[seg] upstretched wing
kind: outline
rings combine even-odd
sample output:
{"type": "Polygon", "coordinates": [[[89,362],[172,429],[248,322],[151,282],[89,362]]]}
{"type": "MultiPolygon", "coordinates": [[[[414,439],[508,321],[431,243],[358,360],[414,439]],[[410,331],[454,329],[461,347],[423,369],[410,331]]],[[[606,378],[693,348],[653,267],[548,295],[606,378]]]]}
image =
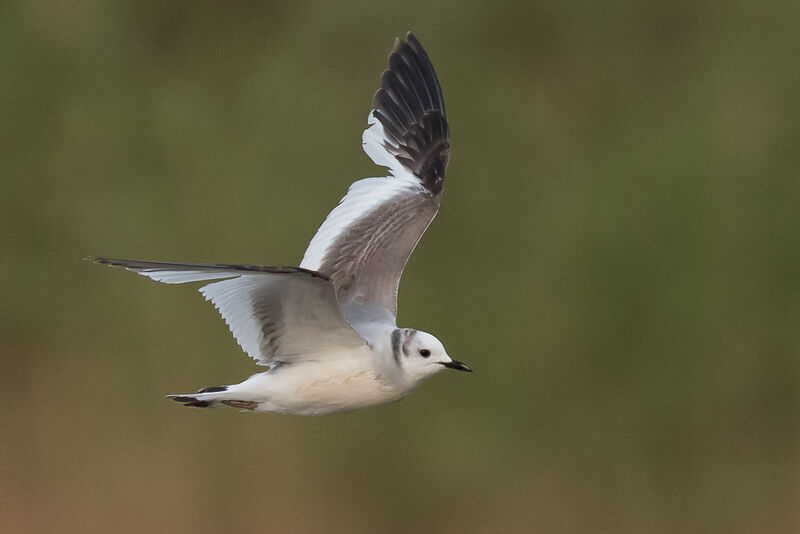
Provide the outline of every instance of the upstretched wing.
{"type": "Polygon", "coordinates": [[[365,347],[366,342],[342,317],[333,286],[326,275],[304,268],[242,265],[185,264],[98,258],[91,258],[95,262],[122,267],[160,282],[175,284],[200,281],[221,280],[201,287],[200,292],[215,305],[243,350],[251,357],[264,365],[301,361],[305,358],[319,358],[320,354],[342,349],[365,347]]]}
{"type": "Polygon", "coordinates": [[[409,32],[407,42],[398,39],[389,58],[389,70],[384,72],[363,137],[363,148],[375,163],[389,168],[391,177],[363,179],[352,184],[347,194],[326,218],[306,250],[301,267],[321,272],[329,276],[343,305],[377,304],[396,315],[397,289],[402,272],[411,253],[438,211],[450,148],[448,124],[440,85],[430,60],[417,39],[409,32]]]}

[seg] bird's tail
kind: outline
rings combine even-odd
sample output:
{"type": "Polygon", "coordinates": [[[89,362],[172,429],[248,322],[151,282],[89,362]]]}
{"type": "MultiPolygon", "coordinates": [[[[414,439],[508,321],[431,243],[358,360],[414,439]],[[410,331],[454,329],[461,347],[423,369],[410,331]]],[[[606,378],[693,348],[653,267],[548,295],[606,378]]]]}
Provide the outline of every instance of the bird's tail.
{"type": "Polygon", "coordinates": [[[254,410],[258,405],[256,401],[236,399],[229,390],[229,386],[216,386],[199,389],[197,393],[191,394],[167,395],[167,397],[186,406],[204,408],[216,408],[228,406],[245,410],[254,410]]]}

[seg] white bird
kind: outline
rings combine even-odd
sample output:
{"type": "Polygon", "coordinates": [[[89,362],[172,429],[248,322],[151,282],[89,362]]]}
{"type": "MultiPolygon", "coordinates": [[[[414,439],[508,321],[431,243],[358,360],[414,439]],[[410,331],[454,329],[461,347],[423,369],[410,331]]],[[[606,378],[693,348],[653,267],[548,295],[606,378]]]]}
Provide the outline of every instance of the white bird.
{"type": "Polygon", "coordinates": [[[157,281],[172,284],[217,280],[200,288],[200,292],[215,305],[244,351],[261,365],[270,367],[238,384],[204,388],[193,394],[167,396],[187,406],[205,407],[229,406],[255,412],[274,412],[303,415],[318,415],[395,401],[407,395],[425,379],[446,368],[472,372],[467,365],[450,357],[441,342],[428,332],[396,326],[396,305],[399,280],[410,254],[437,213],[450,152],[449,131],[440,84],[428,56],[414,35],[408,32],[406,41],[397,39],[374,99],[362,140],[364,150],[377,165],[388,167],[390,176],[357,180],[323,223],[311,241],[299,267],[169,263],[100,258],[90,258],[96,262],[123,267],[157,281]]]}

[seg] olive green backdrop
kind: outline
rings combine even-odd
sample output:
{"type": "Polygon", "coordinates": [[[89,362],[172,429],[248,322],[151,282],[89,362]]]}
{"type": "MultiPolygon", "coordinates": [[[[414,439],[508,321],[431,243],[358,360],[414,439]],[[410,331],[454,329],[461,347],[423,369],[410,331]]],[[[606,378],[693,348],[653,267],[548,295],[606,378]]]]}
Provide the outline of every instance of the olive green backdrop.
{"type": "Polygon", "coordinates": [[[800,528],[800,66],[800,5],[795,2],[262,2],[112,2],[79,0],[6,2],[0,8],[0,386],[0,532],[162,532],[797,532],[800,528]],[[296,264],[318,225],[355,178],[381,175],[360,149],[360,136],[393,39],[411,29],[428,49],[444,87],[454,146],[441,212],[412,257],[401,285],[399,324],[433,331],[475,374],[441,373],[399,404],[317,418],[180,408],[163,396],[236,381],[260,370],[239,349],[216,313],[192,287],[160,285],[129,273],[80,261],[87,254],[158,260],[296,264]]]}

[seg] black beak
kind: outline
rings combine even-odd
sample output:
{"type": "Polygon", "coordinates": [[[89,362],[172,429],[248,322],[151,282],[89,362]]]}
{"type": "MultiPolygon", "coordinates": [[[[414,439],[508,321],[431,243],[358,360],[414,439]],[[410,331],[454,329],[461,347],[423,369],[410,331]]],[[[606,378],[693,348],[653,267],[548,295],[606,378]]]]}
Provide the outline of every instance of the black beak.
{"type": "Polygon", "coordinates": [[[444,362],[441,364],[448,368],[468,372],[473,372],[465,363],[457,360],[453,360],[449,362],[444,362]]]}

